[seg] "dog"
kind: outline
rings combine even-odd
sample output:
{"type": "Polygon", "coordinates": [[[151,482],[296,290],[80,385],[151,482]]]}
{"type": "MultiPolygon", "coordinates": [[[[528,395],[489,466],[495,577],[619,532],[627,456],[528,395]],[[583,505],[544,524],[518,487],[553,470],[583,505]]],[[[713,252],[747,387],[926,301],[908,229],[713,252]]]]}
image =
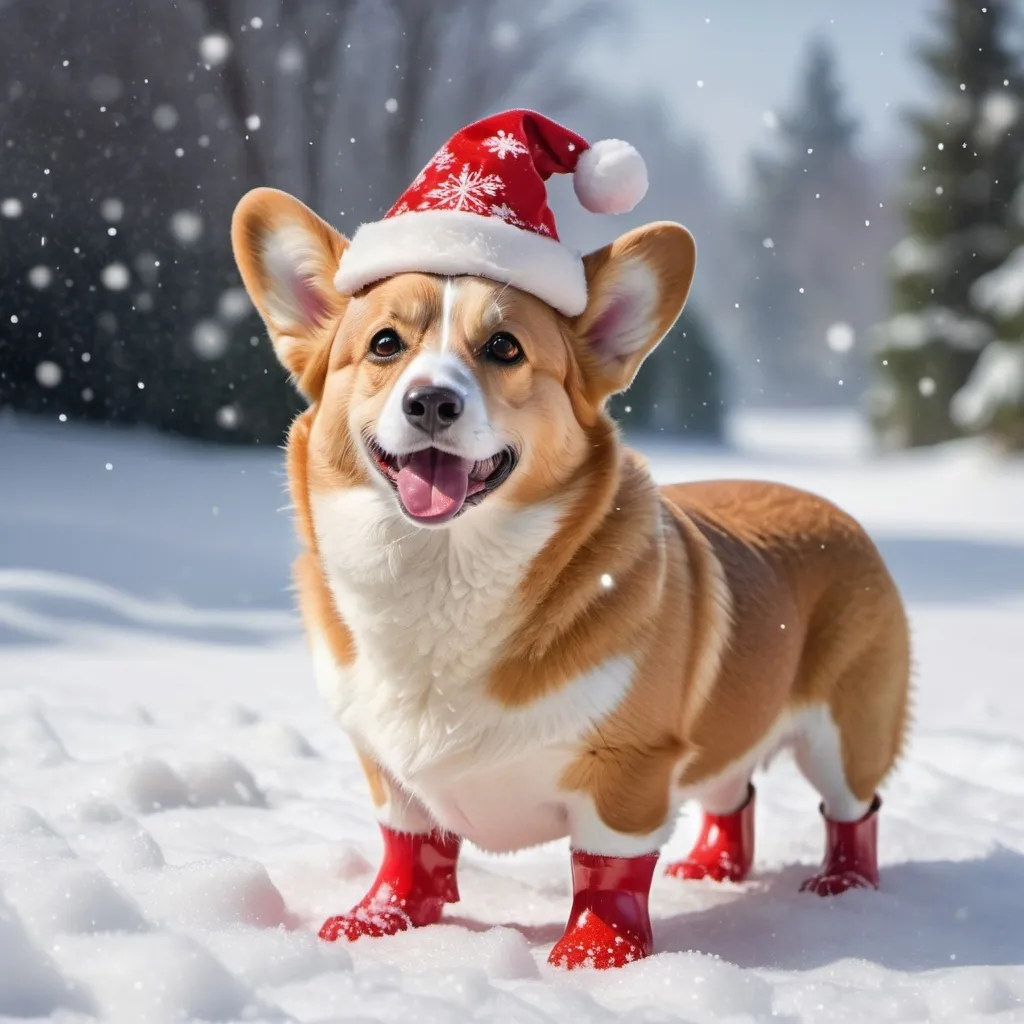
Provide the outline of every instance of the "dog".
{"type": "Polygon", "coordinates": [[[284,367],[309,404],[288,432],[287,471],[302,550],[294,570],[318,686],[360,758],[385,846],[379,874],[360,904],[324,923],[321,938],[354,940],[432,924],[459,898],[456,871],[461,841],[501,853],[569,837],[574,895],[566,927],[548,958],[553,966],[609,968],[639,960],[654,949],[647,901],[655,866],[683,802],[699,801],[705,824],[690,855],[666,869],[679,879],[743,880],[753,866],[754,770],[779,748],[791,747],[800,770],[820,795],[826,856],[804,888],[822,896],[879,884],[876,849],[880,788],[901,752],[907,721],[910,653],[906,615],[897,589],[872,541],[851,517],[821,497],[776,483],[728,480],[658,486],[604,409],[608,397],[624,389],[683,309],[695,269],[695,241],[680,224],[653,222],[582,258],[586,307],[571,317],[529,291],[478,273],[400,271],[340,293],[335,277],[352,243],[285,192],[262,188],[244,195],[233,216],[232,240],[239,271],[284,367]]]}

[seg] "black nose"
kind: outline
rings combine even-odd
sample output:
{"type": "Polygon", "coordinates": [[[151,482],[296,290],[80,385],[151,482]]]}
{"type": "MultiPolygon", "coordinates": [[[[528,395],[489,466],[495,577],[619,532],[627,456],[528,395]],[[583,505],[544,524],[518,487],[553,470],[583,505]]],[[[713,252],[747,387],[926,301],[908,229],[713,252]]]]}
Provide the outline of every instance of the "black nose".
{"type": "Polygon", "coordinates": [[[406,393],[403,399],[403,411],[411,424],[429,434],[434,434],[450,426],[461,416],[464,407],[462,398],[457,392],[448,387],[427,385],[414,385],[406,393]]]}

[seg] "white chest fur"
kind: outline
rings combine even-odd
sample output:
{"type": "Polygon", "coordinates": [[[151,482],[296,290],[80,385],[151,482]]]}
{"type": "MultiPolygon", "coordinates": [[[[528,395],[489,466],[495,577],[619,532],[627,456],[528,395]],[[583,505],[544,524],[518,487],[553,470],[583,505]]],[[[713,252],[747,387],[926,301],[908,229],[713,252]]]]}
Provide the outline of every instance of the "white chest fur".
{"type": "Polygon", "coordinates": [[[493,657],[516,624],[515,592],[526,570],[556,529],[558,511],[547,507],[488,517],[484,508],[449,530],[420,530],[404,521],[386,495],[369,488],[314,498],[313,510],[320,550],[338,608],[355,639],[357,658],[349,669],[338,667],[321,638],[312,637],[318,683],[343,727],[427,807],[439,823],[490,849],[511,849],[565,834],[565,817],[555,783],[580,738],[618,704],[631,682],[633,666],[628,658],[613,659],[524,708],[508,709],[488,696],[484,687],[493,657]]]}

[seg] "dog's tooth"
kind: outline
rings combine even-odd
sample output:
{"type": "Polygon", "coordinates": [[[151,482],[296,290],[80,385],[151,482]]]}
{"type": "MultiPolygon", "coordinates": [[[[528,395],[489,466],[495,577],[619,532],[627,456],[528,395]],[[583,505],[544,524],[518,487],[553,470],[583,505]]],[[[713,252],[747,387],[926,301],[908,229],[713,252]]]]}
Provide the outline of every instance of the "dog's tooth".
{"type": "Polygon", "coordinates": [[[478,480],[486,479],[493,471],[496,465],[497,459],[496,455],[485,460],[477,461],[474,465],[470,474],[471,478],[478,480]]]}

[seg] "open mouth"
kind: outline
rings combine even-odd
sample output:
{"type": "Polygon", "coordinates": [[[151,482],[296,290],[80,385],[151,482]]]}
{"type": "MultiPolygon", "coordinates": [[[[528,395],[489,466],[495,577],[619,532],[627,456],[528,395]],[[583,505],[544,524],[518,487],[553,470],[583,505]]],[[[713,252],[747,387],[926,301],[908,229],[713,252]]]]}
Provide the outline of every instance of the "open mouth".
{"type": "Polygon", "coordinates": [[[391,455],[372,439],[368,443],[370,456],[380,472],[394,486],[405,513],[414,520],[425,523],[442,523],[453,518],[468,508],[480,503],[509,477],[518,460],[516,452],[509,447],[484,460],[473,461],[433,447],[402,455],[391,455]]]}

